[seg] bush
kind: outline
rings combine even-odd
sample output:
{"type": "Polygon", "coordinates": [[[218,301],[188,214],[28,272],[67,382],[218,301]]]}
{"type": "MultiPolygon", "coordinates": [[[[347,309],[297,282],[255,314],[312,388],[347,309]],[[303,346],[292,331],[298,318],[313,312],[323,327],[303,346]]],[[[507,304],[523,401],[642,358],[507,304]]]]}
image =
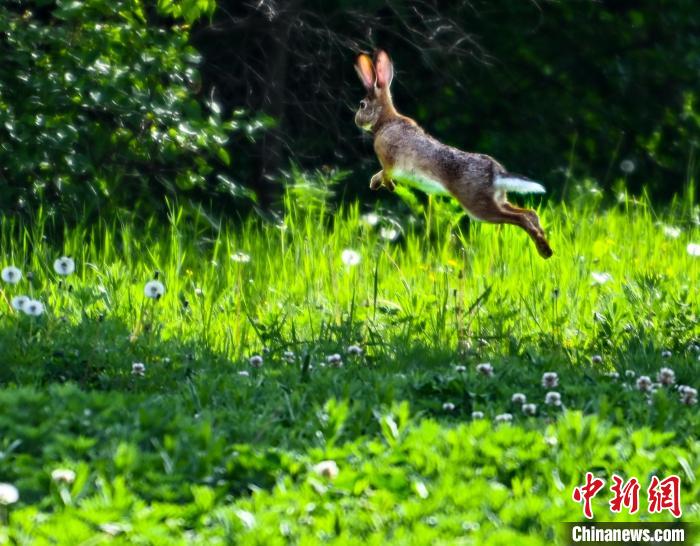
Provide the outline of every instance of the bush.
{"type": "Polygon", "coordinates": [[[40,202],[60,205],[64,213],[88,214],[114,207],[133,207],[135,202],[162,203],[162,194],[210,186],[234,194],[237,189],[218,169],[228,167],[231,161],[226,146],[230,133],[239,127],[239,118],[228,119],[214,99],[204,99],[198,69],[200,55],[189,43],[188,24],[175,24],[170,15],[192,20],[206,9],[211,11],[213,2],[160,2],[161,14],[143,7],[142,3],[129,0],[45,1],[35,2],[32,10],[24,10],[25,3],[11,2],[0,6],[0,48],[4,61],[0,69],[0,175],[5,189],[0,197],[0,210],[30,210],[40,202]]]}

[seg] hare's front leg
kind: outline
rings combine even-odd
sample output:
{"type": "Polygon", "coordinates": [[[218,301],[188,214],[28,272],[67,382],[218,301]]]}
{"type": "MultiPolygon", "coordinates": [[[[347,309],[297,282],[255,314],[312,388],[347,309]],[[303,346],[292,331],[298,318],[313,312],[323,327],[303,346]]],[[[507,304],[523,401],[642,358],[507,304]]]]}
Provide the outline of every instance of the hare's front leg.
{"type": "Polygon", "coordinates": [[[395,191],[395,185],[393,181],[385,175],[383,170],[373,175],[370,181],[370,189],[377,191],[382,185],[391,191],[395,191]]]}

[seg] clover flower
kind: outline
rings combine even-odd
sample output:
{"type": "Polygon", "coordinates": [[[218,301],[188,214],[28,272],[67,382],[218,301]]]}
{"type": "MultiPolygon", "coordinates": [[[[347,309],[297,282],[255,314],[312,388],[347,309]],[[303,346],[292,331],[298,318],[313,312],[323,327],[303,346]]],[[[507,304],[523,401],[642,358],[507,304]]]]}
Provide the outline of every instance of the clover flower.
{"type": "Polygon", "coordinates": [[[443,402],[442,408],[444,411],[448,411],[450,412],[455,410],[455,404],[450,402],[445,402],[444,404],[443,402]]]}
{"type": "Polygon", "coordinates": [[[331,480],[335,479],[339,473],[339,468],[337,464],[334,460],[325,460],[320,462],[313,466],[312,470],[318,475],[331,480]]]}
{"type": "Polygon", "coordinates": [[[19,494],[18,489],[14,486],[10,484],[6,483],[0,483],[0,504],[4,505],[8,505],[16,503],[19,499],[19,494]]]}
{"type": "Polygon", "coordinates": [[[484,418],[484,413],[481,411],[474,411],[471,413],[471,417],[473,420],[482,419],[484,418]]]}
{"type": "Polygon", "coordinates": [[[337,353],[329,355],[326,358],[326,362],[330,365],[336,367],[342,367],[343,364],[341,355],[337,353]]]}
{"type": "Polygon", "coordinates": [[[700,244],[693,243],[689,243],[686,248],[688,254],[692,256],[696,257],[700,256],[700,244]]]}
{"type": "Polygon", "coordinates": [[[379,223],[380,219],[379,215],[375,213],[371,212],[366,214],[362,215],[361,220],[366,224],[370,226],[375,226],[379,223]]]}
{"type": "Polygon", "coordinates": [[[496,415],[494,419],[496,423],[504,423],[511,422],[513,418],[512,414],[508,413],[504,413],[502,414],[496,415]]]}
{"type": "Polygon", "coordinates": [[[144,364],[140,362],[136,362],[132,364],[132,372],[131,370],[132,375],[143,377],[145,373],[146,368],[144,364]]]}
{"type": "Polygon", "coordinates": [[[601,364],[603,360],[601,355],[593,355],[591,358],[592,365],[593,364],[601,364]]]}
{"type": "Polygon", "coordinates": [[[526,403],[528,404],[523,404],[521,408],[524,414],[529,416],[533,416],[536,414],[537,408],[536,404],[530,403],[526,403]]]}
{"type": "Polygon", "coordinates": [[[363,350],[360,346],[356,345],[352,345],[347,348],[347,353],[350,355],[354,356],[358,356],[362,355],[363,351],[363,350]]]}
{"type": "Polygon", "coordinates": [[[651,380],[648,376],[641,376],[636,380],[636,385],[637,389],[643,392],[650,392],[653,384],[651,380]]]}
{"type": "Polygon", "coordinates": [[[512,396],[511,400],[513,404],[521,405],[525,404],[527,400],[526,395],[522,393],[514,393],[512,396]]]}
{"type": "Polygon", "coordinates": [[[230,257],[232,261],[239,263],[249,263],[251,260],[251,256],[248,254],[244,252],[240,251],[233,253],[230,257]]]}
{"type": "Polygon", "coordinates": [[[52,471],[51,473],[51,477],[54,482],[67,484],[71,484],[75,481],[76,475],[74,471],[69,469],[63,469],[59,468],[52,471]]]}
{"type": "Polygon", "coordinates": [[[546,388],[555,388],[558,386],[559,382],[558,376],[556,372],[545,372],[542,377],[542,386],[546,388]]]}
{"type": "Polygon", "coordinates": [[[672,352],[669,350],[663,350],[661,354],[661,357],[665,359],[669,358],[672,356],[672,352]]]}
{"type": "Polygon", "coordinates": [[[546,393],[545,400],[545,404],[550,405],[557,406],[561,406],[561,394],[555,391],[550,391],[546,393]]]}
{"type": "Polygon", "coordinates": [[[657,374],[657,381],[663,385],[669,386],[675,383],[675,373],[672,368],[666,367],[662,367],[657,374]]]}
{"type": "Polygon", "coordinates": [[[476,371],[481,374],[488,377],[492,377],[494,373],[494,369],[492,365],[489,363],[481,363],[476,365],[476,371]]]}
{"type": "Polygon", "coordinates": [[[612,280],[612,275],[606,272],[592,272],[591,275],[593,279],[593,284],[598,285],[602,285],[612,280]]]}
{"type": "Polygon", "coordinates": [[[256,368],[260,368],[263,364],[263,357],[259,355],[254,355],[249,358],[249,363],[252,367],[256,368]]]}

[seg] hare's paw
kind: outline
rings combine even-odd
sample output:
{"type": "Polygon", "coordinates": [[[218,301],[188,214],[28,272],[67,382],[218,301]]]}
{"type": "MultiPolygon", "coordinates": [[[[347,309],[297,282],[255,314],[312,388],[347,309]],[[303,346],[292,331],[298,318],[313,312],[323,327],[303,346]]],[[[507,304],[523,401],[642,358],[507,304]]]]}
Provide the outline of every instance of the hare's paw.
{"type": "Polygon", "coordinates": [[[395,191],[396,186],[393,180],[386,178],[383,185],[390,191],[395,191]]]}
{"type": "Polygon", "coordinates": [[[372,177],[370,181],[370,186],[369,186],[371,190],[378,190],[383,184],[383,171],[381,171],[372,176],[372,177]]]}

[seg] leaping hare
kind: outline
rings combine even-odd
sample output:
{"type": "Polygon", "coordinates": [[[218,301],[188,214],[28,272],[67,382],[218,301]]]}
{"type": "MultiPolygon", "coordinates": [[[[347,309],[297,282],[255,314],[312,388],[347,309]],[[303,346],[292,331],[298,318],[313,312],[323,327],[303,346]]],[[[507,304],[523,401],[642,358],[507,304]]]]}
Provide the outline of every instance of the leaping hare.
{"type": "Polygon", "coordinates": [[[398,113],[393,104],[390,91],[393,74],[393,65],[384,50],[376,54],[376,68],[368,55],[363,54],[358,57],[355,67],[367,93],[355,116],[355,125],[374,134],[374,149],[383,169],[371,177],[370,188],[376,190],[383,186],[393,191],[396,181],[416,186],[429,193],[453,195],[473,218],[487,222],[514,224],[524,229],[533,240],[540,255],[547,259],[553,254],[535,211],[514,206],[506,200],[506,192],[531,193],[544,193],[544,187],[522,176],[510,173],[497,161],[484,154],[468,153],[443,144],[424,132],[414,120],[398,113]]]}

